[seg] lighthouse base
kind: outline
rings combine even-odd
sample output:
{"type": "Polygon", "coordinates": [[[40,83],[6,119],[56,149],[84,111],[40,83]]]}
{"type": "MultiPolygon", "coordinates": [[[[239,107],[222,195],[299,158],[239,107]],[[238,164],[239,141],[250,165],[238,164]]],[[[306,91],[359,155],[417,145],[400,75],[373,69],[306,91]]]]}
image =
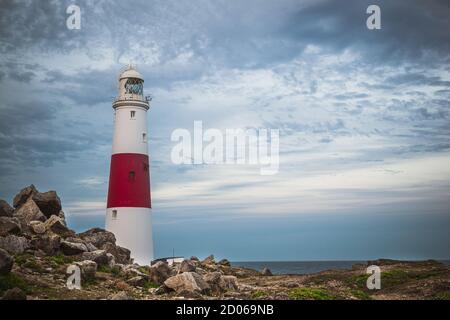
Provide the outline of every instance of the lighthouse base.
{"type": "Polygon", "coordinates": [[[108,208],[106,216],[106,230],[114,233],[116,240],[116,244],[131,251],[131,258],[133,258],[135,262],[141,265],[149,265],[154,258],[152,233],[151,208],[121,207],[115,208],[108,208]]]}

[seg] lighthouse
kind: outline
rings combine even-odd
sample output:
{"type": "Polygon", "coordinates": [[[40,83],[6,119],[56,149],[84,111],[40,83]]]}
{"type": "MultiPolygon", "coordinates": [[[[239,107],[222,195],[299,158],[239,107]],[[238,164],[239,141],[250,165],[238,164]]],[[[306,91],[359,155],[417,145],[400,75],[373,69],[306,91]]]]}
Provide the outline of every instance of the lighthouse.
{"type": "Polygon", "coordinates": [[[114,234],[118,245],[131,250],[131,256],[138,264],[149,265],[153,259],[152,220],[151,213],[150,172],[148,151],[147,112],[149,108],[149,100],[143,94],[143,86],[144,80],[141,74],[133,67],[129,66],[120,74],[119,79],[118,97],[113,101],[114,117],[114,130],[107,204],[106,221],[106,229],[114,234]]]}

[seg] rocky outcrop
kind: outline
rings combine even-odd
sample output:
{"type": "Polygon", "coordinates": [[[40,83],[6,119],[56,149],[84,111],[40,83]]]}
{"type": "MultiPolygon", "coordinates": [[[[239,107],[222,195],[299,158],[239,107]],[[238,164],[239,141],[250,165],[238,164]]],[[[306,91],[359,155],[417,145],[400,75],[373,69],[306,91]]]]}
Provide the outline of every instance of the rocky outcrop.
{"type": "Polygon", "coordinates": [[[79,268],[80,266],[81,275],[82,279],[87,280],[89,280],[95,278],[95,276],[97,269],[97,263],[93,261],[89,260],[85,260],[80,262],[75,262],[75,263],[79,268]]]}
{"type": "Polygon", "coordinates": [[[92,244],[96,247],[100,249],[101,248],[107,243],[114,244],[116,243],[116,239],[113,233],[107,231],[100,228],[93,228],[81,233],[80,232],[77,236],[83,240],[92,244]]]}
{"type": "Polygon", "coordinates": [[[0,275],[8,274],[11,270],[13,265],[13,259],[10,254],[6,251],[0,248],[0,275]]]}
{"type": "Polygon", "coordinates": [[[166,279],[168,279],[171,275],[171,270],[167,263],[162,261],[158,261],[157,263],[149,267],[148,271],[150,280],[155,284],[160,285],[162,285],[166,279]]]}
{"type": "Polygon", "coordinates": [[[13,254],[18,254],[22,253],[27,249],[30,247],[29,240],[26,238],[22,236],[12,235],[7,235],[9,236],[0,237],[0,247],[13,254]]]}
{"type": "Polygon", "coordinates": [[[64,240],[60,242],[61,251],[66,255],[72,256],[74,255],[78,255],[88,251],[88,250],[87,246],[83,243],[77,242],[72,242],[64,240]]]}
{"type": "Polygon", "coordinates": [[[196,268],[194,264],[189,260],[183,260],[179,267],[178,273],[189,272],[195,272],[196,270],[196,268]]]}
{"type": "Polygon", "coordinates": [[[5,201],[1,199],[0,200],[0,217],[12,217],[14,209],[5,201]]]}
{"type": "Polygon", "coordinates": [[[61,202],[58,196],[55,191],[49,191],[44,193],[36,192],[33,194],[32,199],[36,204],[39,208],[42,213],[49,219],[52,215],[58,216],[61,210],[61,202]]]}
{"type": "Polygon", "coordinates": [[[13,200],[13,204],[14,208],[18,208],[26,202],[27,202],[28,199],[38,192],[33,184],[29,186],[24,188],[15,196],[13,200]]]}
{"type": "Polygon", "coordinates": [[[110,259],[112,258],[109,258],[106,251],[104,250],[94,250],[96,251],[87,252],[83,252],[81,257],[85,260],[90,260],[96,262],[98,266],[105,265],[109,265],[110,259]]]}
{"type": "Polygon", "coordinates": [[[215,264],[214,255],[209,255],[211,256],[206,257],[201,263],[204,265],[211,265],[215,264]]]}
{"type": "Polygon", "coordinates": [[[0,216],[0,236],[6,236],[10,234],[20,234],[21,232],[21,228],[19,220],[16,218],[8,217],[4,216],[0,216]]]}
{"type": "Polygon", "coordinates": [[[165,286],[177,292],[187,291],[189,292],[194,291],[192,292],[197,292],[201,294],[206,294],[210,291],[210,287],[207,282],[204,281],[202,277],[198,274],[193,272],[183,272],[185,273],[178,274],[167,279],[164,283],[165,286]]]}

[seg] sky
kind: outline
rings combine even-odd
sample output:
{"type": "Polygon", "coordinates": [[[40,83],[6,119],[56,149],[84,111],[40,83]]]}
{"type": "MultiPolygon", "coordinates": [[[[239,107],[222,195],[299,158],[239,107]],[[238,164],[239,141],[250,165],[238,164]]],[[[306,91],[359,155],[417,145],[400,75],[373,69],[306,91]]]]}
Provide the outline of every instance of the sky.
{"type": "Polygon", "coordinates": [[[212,253],[233,261],[266,260],[360,260],[381,258],[414,259],[450,259],[450,4],[446,1],[255,1],[166,1],[17,1],[1,0],[0,5],[0,198],[10,201],[21,188],[33,183],[40,191],[57,190],[70,227],[78,231],[97,226],[104,227],[104,220],[113,129],[112,101],[117,93],[117,76],[126,64],[133,62],[145,79],[144,92],[153,96],[148,117],[154,240],[156,257],[176,255],[203,257],[212,253]],[[170,153],[175,144],[169,137],[177,127],[192,130],[195,120],[202,120],[204,129],[251,128],[279,129],[279,173],[261,176],[258,165],[180,165],[172,163],[170,153]],[[66,26],[67,8],[72,3],[81,8],[81,30],[69,30],[66,26]],[[381,30],[369,30],[366,26],[367,6],[377,4],[381,10],[381,30]]]}

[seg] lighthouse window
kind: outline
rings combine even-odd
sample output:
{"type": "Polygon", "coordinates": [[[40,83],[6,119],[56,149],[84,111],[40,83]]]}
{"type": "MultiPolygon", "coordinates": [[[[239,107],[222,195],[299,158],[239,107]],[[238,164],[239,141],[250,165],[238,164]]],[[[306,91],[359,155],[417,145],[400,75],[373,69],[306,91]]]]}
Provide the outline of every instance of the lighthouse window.
{"type": "Polygon", "coordinates": [[[135,118],[135,113],[137,112],[133,110],[131,112],[130,110],[130,115],[131,119],[135,118]]]}
{"type": "Polygon", "coordinates": [[[143,142],[147,142],[147,140],[146,133],[142,133],[142,136],[143,142]]]}
{"type": "Polygon", "coordinates": [[[133,171],[129,171],[129,173],[128,177],[129,181],[134,181],[135,179],[135,172],[133,171]]]}
{"type": "Polygon", "coordinates": [[[143,81],[140,79],[134,78],[130,78],[126,81],[125,86],[125,90],[127,94],[134,94],[143,95],[143,81]]]}
{"type": "Polygon", "coordinates": [[[115,219],[113,220],[117,219],[117,210],[112,210],[112,219],[115,219]]]}

